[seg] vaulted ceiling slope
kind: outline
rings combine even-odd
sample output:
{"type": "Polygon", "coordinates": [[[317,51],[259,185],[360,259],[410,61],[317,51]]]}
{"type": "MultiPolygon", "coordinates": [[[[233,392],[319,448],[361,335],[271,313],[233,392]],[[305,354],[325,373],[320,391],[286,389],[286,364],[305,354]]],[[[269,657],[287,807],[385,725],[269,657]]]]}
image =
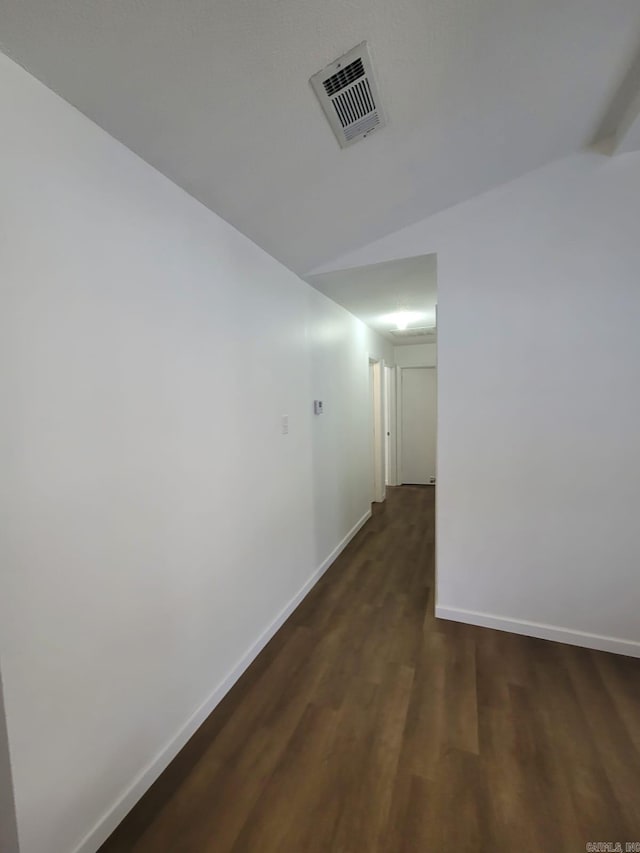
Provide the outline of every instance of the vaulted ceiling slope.
{"type": "Polygon", "coordinates": [[[92,119],[291,268],[302,273],[345,252],[582,147],[591,140],[634,59],[640,37],[640,2],[633,0],[288,0],[0,0],[0,48],[92,119]],[[341,151],[308,83],[309,76],[362,40],[369,41],[389,126],[348,149],[341,151]]]}

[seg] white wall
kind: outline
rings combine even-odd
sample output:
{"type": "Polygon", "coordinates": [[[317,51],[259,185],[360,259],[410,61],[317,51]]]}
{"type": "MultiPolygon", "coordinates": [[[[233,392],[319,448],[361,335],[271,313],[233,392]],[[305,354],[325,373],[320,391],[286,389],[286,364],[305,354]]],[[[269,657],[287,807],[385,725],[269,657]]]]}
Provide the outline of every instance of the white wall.
{"type": "Polygon", "coordinates": [[[427,343],[394,347],[394,360],[397,367],[436,367],[437,347],[436,343],[427,343]]]}
{"type": "Polygon", "coordinates": [[[371,441],[372,435],[368,356],[393,363],[393,348],[382,337],[316,290],[309,288],[309,314],[311,321],[309,340],[312,354],[312,378],[313,398],[324,400],[324,414],[313,418],[313,459],[312,478],[316,523],[315,559],[318,563],[336,546],[336,531],[346,516],[354,525],[371,499],[373,474],[371,441]],[[368,382],[360,382],[364,352],[368,382]],[[365,476],[344,476],[348,471],[366,471],[365,476]]]}
{"type": "Polygon", "coordinates": [[[73,849],[94,850],[255,654],[289,604],[300,596],[369,509],[369,463],[365,450],[369,352],[376,348],[391,361],[392,348],[144,163],[10,61],[0,55],[1,252],[0,375],[3,415],[1,515],[3,519],[0,589],[0,655],[22,853],[68,853],[73,849]],[[314,420],[312,399],[324,398],[327,414],[314,420]],[[290,434],[281,435],[280,415],[289,414],[290,434]]]}
{"type": "Polygon", "coordinates": [[[637,606],[640,596],[640,538],[637,533],[637,512],[640,505],[640,333],[640,154],[611,159],[594,153],[580,153],[396,233],[333,263],[336,269],[436,251],[438,255],[438,604],[441,615],[640,655],[640,623],[637,606]]]}

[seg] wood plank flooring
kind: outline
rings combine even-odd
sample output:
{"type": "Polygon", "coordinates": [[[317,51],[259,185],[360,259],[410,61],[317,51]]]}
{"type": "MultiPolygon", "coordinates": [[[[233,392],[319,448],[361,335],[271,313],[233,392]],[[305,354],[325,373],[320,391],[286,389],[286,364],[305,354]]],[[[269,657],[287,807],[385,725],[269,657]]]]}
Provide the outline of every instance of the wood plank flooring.
{"type": "Polygon", "coordinates": [[[433,617],[434,490],[428,486],[389,489],[388,498],[197,733],[102,848],[102,853],[419,853],[583,851],[588,841],[640,841],[640,660],[438,620],[433,617]]]}

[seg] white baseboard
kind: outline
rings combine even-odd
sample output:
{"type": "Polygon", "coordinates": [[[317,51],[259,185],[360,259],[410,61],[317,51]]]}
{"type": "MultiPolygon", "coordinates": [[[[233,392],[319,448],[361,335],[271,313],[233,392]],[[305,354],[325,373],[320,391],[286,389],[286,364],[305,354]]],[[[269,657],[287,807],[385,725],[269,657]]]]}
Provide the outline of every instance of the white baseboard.
{"type": "Polygon", "coordinates": [[[640,642],[577,631],[552,625],[509,618],[481,612],[452,607],[435,605],[435,617],[469,624],[573,645],[635,657],[640,657],[640,642]]]}
{"type": "Polygon", "coordinates": [[[147,766],[133,781],[120,798],[87,834],[75,849],[73,853],[94,853],[109,836],[169,764],[236,682],[339,555],[371,517],[372,513],[370,508],[326,558],[296,594],[285,606],[247,651],[241,659],[186,722],[173,738],[162,748],[147,766]]]}
{"type": "MultiPolygon", "coordinates": [[[[369,509],[346,535],[320,565],[316,571],[293,600],[285,609],[291,607],[287,614],[288,615],[294,610],[329,567],[336,559],[360,530],[372,516],[372,511],[370,507],[369,509]]],[[[282,621],[284,622],[287,616],[282,621]]]]}

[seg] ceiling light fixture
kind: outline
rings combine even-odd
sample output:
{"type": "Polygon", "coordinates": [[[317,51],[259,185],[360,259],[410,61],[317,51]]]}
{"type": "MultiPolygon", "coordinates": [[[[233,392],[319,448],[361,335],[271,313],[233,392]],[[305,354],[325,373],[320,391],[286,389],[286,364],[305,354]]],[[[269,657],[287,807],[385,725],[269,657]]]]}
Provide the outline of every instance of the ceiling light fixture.
{"type": "Polygon", "coordinates": [[[398,311],[383,318],[385,322],[395,326],[399,330],[406,330],[409,324],[421,320],[424,316],[424,312],[408,311],[398,311]]]}

